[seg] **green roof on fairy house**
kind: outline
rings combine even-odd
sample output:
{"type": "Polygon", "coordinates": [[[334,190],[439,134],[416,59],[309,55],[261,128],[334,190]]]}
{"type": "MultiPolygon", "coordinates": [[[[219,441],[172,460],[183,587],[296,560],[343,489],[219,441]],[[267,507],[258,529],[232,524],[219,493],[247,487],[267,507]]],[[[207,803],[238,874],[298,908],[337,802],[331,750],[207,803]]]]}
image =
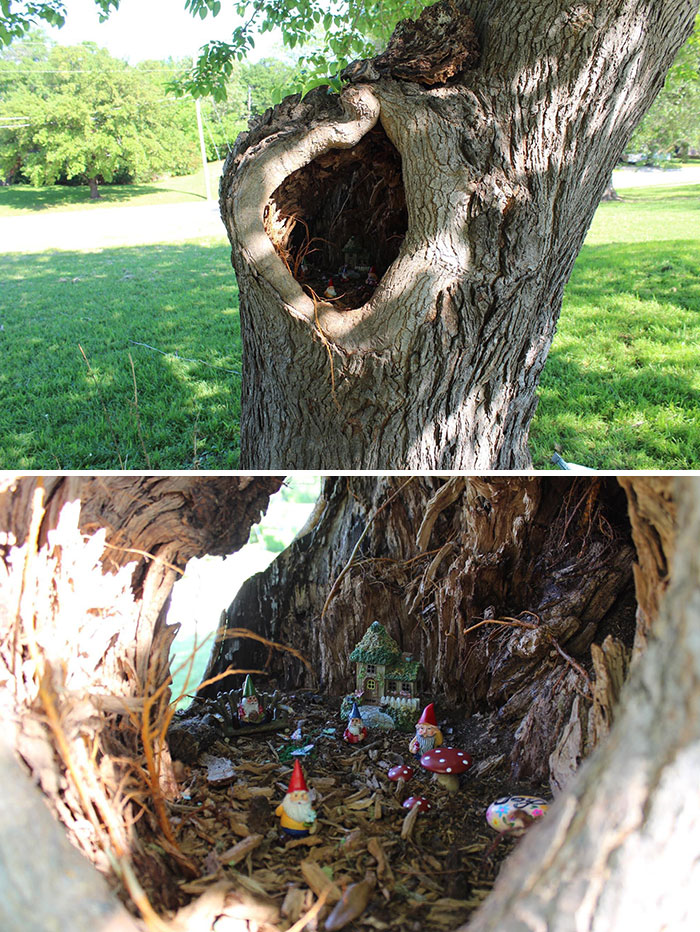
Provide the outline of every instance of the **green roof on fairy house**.
{"type": "Polygon", "coordinates": [[[415,681],[419,675],[420,667],[420,662],[412,659],[406,659],[398,645],[388,633],[383,625],[376,621],[368,628],[361,640],[349,656],[349,661],[356,663],[381,665],[385,667],[387,676],[402,680],[415,681]]]}
{"type": "Polygon", "coordinates": [[[402,660],[402,654],[398,645],[389,635],[383,625],[376,620],[367,630],[361,640],[349,656],[350,662],[358,662],[388,665],[402,660]]]}

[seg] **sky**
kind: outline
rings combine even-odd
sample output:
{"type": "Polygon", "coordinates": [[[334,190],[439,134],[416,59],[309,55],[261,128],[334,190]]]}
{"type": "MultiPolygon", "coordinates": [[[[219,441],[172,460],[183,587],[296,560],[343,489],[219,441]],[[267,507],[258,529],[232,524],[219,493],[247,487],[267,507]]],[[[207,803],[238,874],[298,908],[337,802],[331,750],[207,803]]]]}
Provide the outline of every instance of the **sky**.
{"type": "MultiPolygon", "coordinates": [[[[94,0],[64,0],[67,16],[63,29],[47,28],[50,38],[62,45],[78,44],[84,41],[92,41],[105,48],[115,57],[126,59],[132,64],[148,59],[160,60],[169,57],[190,56],[210,39],[229,40],[234,27],[241,21],[233,11],[233,2],[223,2],[220,14],[214,18],[208,16],[204,21],[185,12],[185,0],[121,0],[119,10],[113,12],[105,23],[100,23],[94,0]]],[[[256,39],[256,48],[249,58],[254,61],[266,55],[282,54],[279,39],[268,33],[256,39]]]]}

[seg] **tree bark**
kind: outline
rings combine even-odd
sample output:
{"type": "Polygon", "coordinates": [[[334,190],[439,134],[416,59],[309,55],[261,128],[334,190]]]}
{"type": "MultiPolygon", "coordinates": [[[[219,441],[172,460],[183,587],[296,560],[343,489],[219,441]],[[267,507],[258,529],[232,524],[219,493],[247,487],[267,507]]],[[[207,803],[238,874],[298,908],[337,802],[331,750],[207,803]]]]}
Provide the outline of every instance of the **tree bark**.
{"type": "Polygon", "coordinates": [[[533,828],[504,867],[488,900],[463,932],[526,932],[531,929],[558,932],[618,929],[657,932],[661,929],[690,932],[700,926],[700,907],[696,893],[700,879],[700,806],[695,788],[700,759],[700,561],[697,544],[700,531],[700,486],[696,479],[679,479],[679,528],[670,587],[662,602],[654,631],[623,691],[618,716],[609,737],[585,765],[539,826],[533,828]]]}
{"type": "MultiPolygon", "coordinates": [[[[232,552],[242,546],[282,477],[58,477],[5,479],[0,484],[0,713],[4,733],[31,772],[76,845],[114,882],[114,861],[129,857],[143,873],[154,903],[161,908],[178,906],[178,890],[169,857],[160,859],[154,847],[139,841],[159,829],[156,802],[171,791],[173,777],[167,748],[157,726],[168,706],[168,685],[170,645],[177,629],[166,624],[166,611],[172,585],[191,557],[232,552]],[[150,798],[154,810],[134,828],[128,790],[142,800],[150,798]],[[149,782],[144,786],[146,744],[154,752],[149,782]],[[152,726],[152,738],[144,739],[143,718],[152,726]]],[[[0,867],[10,859],[7,837],[0,837],[0,867]]]]}
{"type": "MultiPolygon", "coordinates": [[[[326,480],[320,506],[305,531],[266,571],[249,579],[222,618],[222,628],[252,627],[257,633],[300,650],[310,662],[315,680],[293,655],[276,653],[249,640],[221,638],[213,654],[207,676],[224,672],[227,667],[264,668],[286,688],[295,689],[301,683],[336,694],[351,691],[354,680],[348,656],[373,620],[380,619],[403,650],[420,659],[427,673],[424,692],[442,706],[498,715],[501,726],[513,733],[511,766],[515,779],[549,780],[552,776],[550,760],[570,723],[575,698],[589,689],[582,669],[593,672],[591,650],[612,634],[631,651],[635,626],[632,564],[634,555],[624,493],[614,479],[563,478],[372,478],[345,477],[326,480]],[[519,618],[525,625],[500,624],[496,619],[519,618]],[[495,619],[473,629],[481,619],[495,619]],[[555,642],[569,659],[552,647],[555,642]]],[[[578,758],[582,758],[596,742],[595,733],[583,722],[578,758]]],[[[239,686],[239,677],[210,686],[204,695],[239,686]]],[[[565,759],[559,748],[556,785],[561,785],[565,759]]],[[[587,715],[593,695],[579,705],[587,715]]]]}
{"type": "Polygon", "coordinates": [[[244,468],[320,468],[496,469],[529,467],[528,429],[536,407],[536,387],[552,341],[565,286],[596,207],[626,141],[656,95],[677,50],[692,28],[699,0],[596,0],[581,7],[559,0],[469,3],[475,34],[462,5],[444,2],[433,7],[423,30],[427,59],[432,37],[453,20],[453,33],[477,40],[481,59],[458,58],[460,71],[444,83],[429,83],[387,55],[346,69],[347,86],[338,97],[321,90],[285,101],[240,138],[224,168],[220,209],[229,234],[240,293],[244,369],[241,426],[241,463],[244,468]],[[350,254],[377,268],[380,285],[368,295],[356,287],[352,302],[323,298],[325,283],[350,254]],[[315,274],[313,291],[302,277],[305,256],[315,274]],[[365,173],[372,179],[370,192],[357,180],[365,173]]]}
{"type": "Polygon", "coordinates": [[[88,182],[90,193],[90,199],[95,200],[101,197],[99,190],[98,183],[96,178],[89,178],[88,182]]]}

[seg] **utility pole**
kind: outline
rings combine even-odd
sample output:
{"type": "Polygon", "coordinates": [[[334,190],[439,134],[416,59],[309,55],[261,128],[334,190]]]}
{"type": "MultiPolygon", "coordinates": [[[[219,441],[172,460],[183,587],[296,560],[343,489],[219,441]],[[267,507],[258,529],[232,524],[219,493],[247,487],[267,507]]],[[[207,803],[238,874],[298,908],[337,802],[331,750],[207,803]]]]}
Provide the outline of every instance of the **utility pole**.
{"type": "MultiPolygon", "coordinates": [[[[198,96],[195,100],[196,112],[200,147],[203,169],[204,173],[206,197],[207,201],[211,201],[211,185],[209,175],[207,157],[203,129],[203,125],[201,113],[201,102],[198,96]]],[[[193,67],[196,63],[196,52],[193,55],[193,67]]]]}

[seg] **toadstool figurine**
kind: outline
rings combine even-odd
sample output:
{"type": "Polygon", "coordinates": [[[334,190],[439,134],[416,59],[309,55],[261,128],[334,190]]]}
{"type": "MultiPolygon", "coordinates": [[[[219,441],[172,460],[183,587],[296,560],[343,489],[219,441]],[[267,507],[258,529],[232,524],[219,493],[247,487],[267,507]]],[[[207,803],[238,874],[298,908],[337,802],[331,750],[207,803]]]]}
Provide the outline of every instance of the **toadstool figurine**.
{"type": "Polygon", "coordinates": [[[396,793],[400,793],[403,787],[408,780],[410,780],[414,772],[412,768],[406,765],[401,764],[390,769],[387,774],[389,780],[397,783],[396,793]]]}
{"type": "Polygon", "coordinates": [[[425,797],[415,796],[409,796],[402,804],[403,808],[410,809],[416,806],[420,812],[427,812],[432,808],[431,804],[425,797]]]}
{"type": "Polygon", "coordinates": [[[356,702],[354,702],[349,715],[348,725],[343,734],[344,740],[351,744],[360,743],[367,737],[368,729],[364,724],[356,702]]]}
{"type": "Polygon", "coordinates": [[[473,758],[465,752],[451,747],[438,747],[422,755],[420,762],[425,769],[433,773],[438,783],[443,786],[451,793],[457,792],[459,785],[459,775],[471,767],[473,758]]]}
{"type": "Polygon", "coordinates": [[[275,815],[281,819],[280,826],[282,831],[295,838],[305,837],[317,831],[316,813],[312,807],[310,801],[309,793],[299,760],[295,760],[294,766],[287,792],[282,802],[275,811],[275,815]]]}
{"type": "Polygon", "coordinates": [[[416,734],[411,740],[409,744],[409,750],[414,756],[419,757],[432,749],[441,745],[443,741],[443,737],[441,732],[438,727],[435,714],[434,704],[430,703],[424,709],[415,727],[416,734]]]}

